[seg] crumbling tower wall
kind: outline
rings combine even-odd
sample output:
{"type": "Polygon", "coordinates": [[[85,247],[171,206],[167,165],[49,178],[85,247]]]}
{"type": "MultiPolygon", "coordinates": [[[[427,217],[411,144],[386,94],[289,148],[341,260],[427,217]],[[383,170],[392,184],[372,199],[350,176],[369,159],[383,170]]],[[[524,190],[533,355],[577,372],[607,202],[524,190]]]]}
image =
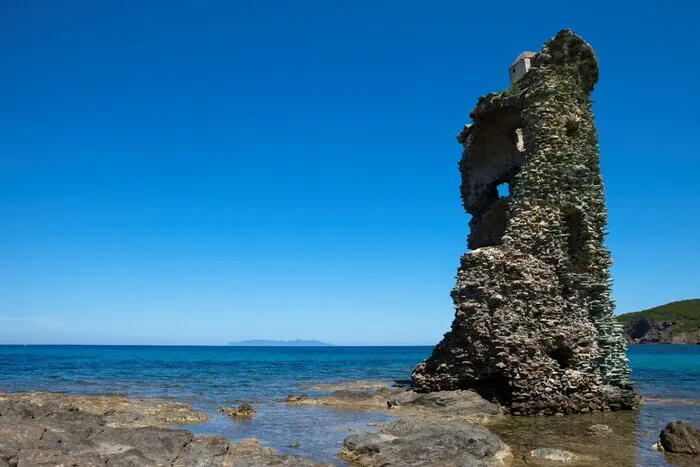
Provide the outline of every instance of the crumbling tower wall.
{"type": "Polygon", "coordinates": [[[622,329],[611,316],[614,305],[610,296],[610,255],[604,244],[606,214],[596,132],[589,97],[598,78],[598,64],[591,46],[569,30],[556,34],[531,61],[531,69],[509,90],[480,98],[470,116],[473,122],[457,136],[464,149],[459,167],[462,174],[461,194],[465,210],[472,215],[468,245],[472,252],[463,255],[452,295],[456,308],[452,328],[434,350],[431,357],[416,367],[413,374],[414,389],[421,391],[473,388],[499,401],[515,414],[568,413],[635,407],[637,400],[628,383],[629,372],[622,329]],[[500,197],[497,186],[508,183],[509,195],[500,197]]]}

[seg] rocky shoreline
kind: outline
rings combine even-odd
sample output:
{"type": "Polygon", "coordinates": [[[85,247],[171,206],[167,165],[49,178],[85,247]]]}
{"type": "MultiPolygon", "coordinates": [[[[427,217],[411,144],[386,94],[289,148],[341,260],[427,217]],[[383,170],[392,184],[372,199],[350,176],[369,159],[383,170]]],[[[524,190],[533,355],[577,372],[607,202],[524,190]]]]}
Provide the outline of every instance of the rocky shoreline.
{"type": "Polygon", "coordinates": [[[629,343],[640,344],[685,344],[700,345],[700,299],[690,299],[673,302],[636,312],[622,314],[615,317],[623,326],[625,334],[629,343]]]}
{"type": "MultiPolygon", "coordinates": [[[[234,444],[220,436],[195,436],[187,430],[171,428],[175,425],[189,425],[205,422],[210,416],[181,403],[160,399],[128,399],[121,396],[105,395],[92,396],[38,392],[10,395],[0,394],[0,467],[69,465],[82,466],[108,465],[113,466],[262,466],[270,465],[301,466],[329,465],[300,457],[276,454],[273,449],[261,446],[256,439],[247,439],[234,444]]],[[[358,389],[351,384],[352,389],[339,389],[319,398],[289,397],[289,405],[316,405],[332,409],[386,411],[398,416],[397,420],[380,427],[379,431],[353,434],[346,438],[338,453],[339,458],[353,465],[473,465],[504,466],[510,463],[510,448],[480,423],[503,416],[499,408],[470,391],[447,392],[442,394],[417,394],[405,388],[358,389]]]]}
{"type": "Polygon", "coordinates": [[[666,344],[689,345],[700,345],[700,330],[681,332],[673,332],[677,324],[669,320],[655,320],[642,317],[642,318],[630,320],[624,323],[624,330],[629,344],[666,344]]]}
{"type": "Polygon", "coordinates": [[[297,457],[277,455],[273,449],[261,446],[256,439],[247,439],[235,444],[220,436],[195,436],[187,430],[170,428],[170,426],[205,422],[208,416],[183,404],[155,399],[127,399],[120,396],[84,396],[49,393],[27,393],[15,395],[0,394],[0,467],[47,466],[70,466],[89,467],[105,465],[123,467],[169,466],[174,467],[197,466],[289,466],[310,467],[328,465],[297,457]]]}
{"type": "MultiPolygon", "coordinates": [[[[327,393],[320,396],[291,395],[282,403],[290,407],[313,406],[333,410],[381,412],[392,415],[395,420],[350,433],[338,448],[337,458],[352,466],[408,465],[413,466],[542,466],[566,464],[572,466],[637,466],[635,436],[638,420],[637,411],[604,412],[556,417],[516,417],[505,415],[503,409],[469,390],[417,393],[407,388],[352,382],[343,384],[313,386],[327,393]]],[[[24,393],[12,395],[0,394],[0,467],[65,465],[70,466],[315,466],[330,465],[294,455],[281,455],[252,438],[233,443],[223,436],[209,435],[197,436],[173,425],[190,425],[205,422],[210,416],[181,403],[163,399],[128,399],[121,396],[105,395],[92,396],[49,393],[24,393]]],[[[656,452],[655,456],[670,456],[674,465],[691,466],[698,459],[687,455],[656,452]]]]}

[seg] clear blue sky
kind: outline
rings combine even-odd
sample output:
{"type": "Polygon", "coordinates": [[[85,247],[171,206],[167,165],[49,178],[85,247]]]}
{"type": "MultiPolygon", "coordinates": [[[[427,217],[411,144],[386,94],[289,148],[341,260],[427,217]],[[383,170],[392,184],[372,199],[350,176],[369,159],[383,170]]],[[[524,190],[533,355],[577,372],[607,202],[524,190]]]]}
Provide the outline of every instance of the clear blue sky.
{"type": "Polygon", "coordinates": [[[320,339],[339,344],[434,344],[448,328],[454,314],[449,293],[466,239],[468,218],[462,209],[458,193],[460,148],[455,139],[479,95],[507,87],[507,66],[524,49],[536,50],[561,28],[572,28],[592,44],[600,59],[601,75],[594,97],[606,191],[617,312],[628,312],[679,299],[700,297],[699,95],[700,50],[697,36],[700,12],[695,1],[581,2],[247,1],[41,1],[7,0],[0,2],[0,158],[0,343],[220,344],[239,339],[320,339]]]}

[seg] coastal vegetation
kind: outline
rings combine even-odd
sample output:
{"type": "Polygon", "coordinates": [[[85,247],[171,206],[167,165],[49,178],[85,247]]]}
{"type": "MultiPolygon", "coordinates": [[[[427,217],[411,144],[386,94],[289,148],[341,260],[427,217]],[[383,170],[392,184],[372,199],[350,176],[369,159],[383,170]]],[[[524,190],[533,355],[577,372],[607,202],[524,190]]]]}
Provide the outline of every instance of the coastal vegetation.
{"type": "Polygon", "coordinates": [[[664,343],[687,344],[700,344],[700,299],[691,299],[672,302],[667,304],[636,312],[619,315],[617,318],[624,328],[630,343],[664,343]]]}

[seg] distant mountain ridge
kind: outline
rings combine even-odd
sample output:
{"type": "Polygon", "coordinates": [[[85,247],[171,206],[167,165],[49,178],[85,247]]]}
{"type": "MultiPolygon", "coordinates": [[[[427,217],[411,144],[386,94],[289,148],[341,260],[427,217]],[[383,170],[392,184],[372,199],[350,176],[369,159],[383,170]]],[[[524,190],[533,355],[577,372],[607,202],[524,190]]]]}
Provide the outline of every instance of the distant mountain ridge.
{"type": "Polygon", "coordinates": [[[638,312],[623,314],[616,317],[623,326],[629,343],[652,344],[700,344],[700,298],[673,302],[638,312]]]}
{"type": "Polygon", "coordinates": [[[333,344],[323,342],[316,340],[292,340],[288,341],[272,340],[254,339],[252,340],[247,340],[231,342],[227,345],[234,346],[256,346],[261,347],[265,346],[276,347],[319,347],[332,346],[333,344]]]}

